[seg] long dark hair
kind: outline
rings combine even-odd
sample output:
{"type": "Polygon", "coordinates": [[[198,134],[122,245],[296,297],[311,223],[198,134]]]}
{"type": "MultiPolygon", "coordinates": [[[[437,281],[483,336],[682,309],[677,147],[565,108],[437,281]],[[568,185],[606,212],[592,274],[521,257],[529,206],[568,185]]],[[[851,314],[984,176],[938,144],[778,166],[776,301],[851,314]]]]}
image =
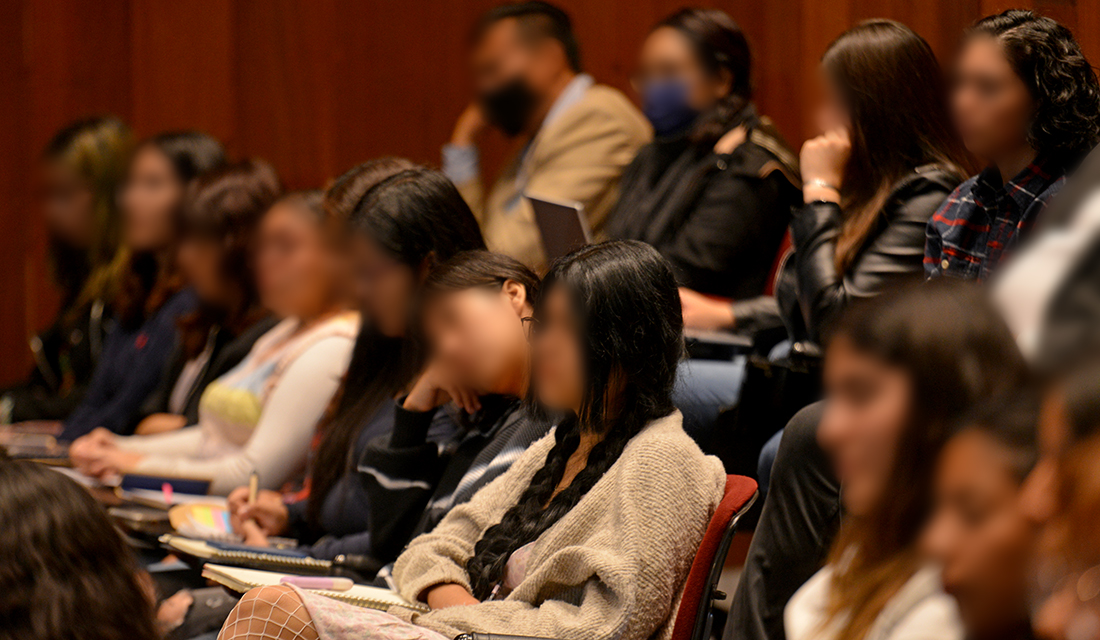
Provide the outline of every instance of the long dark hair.
{"type": "MultiPolygon", "coordinates": [[[[459,252],[486,248],[476,220],[452,183],[438,172],[416,166],[405,160],[384,158],[357,166],[339,178],[326,195],[325,209],[339,226],[366,235],[393,258],[414,270],[419,270],[426,260],[431,264],[447,260],[459,252]]],[[[424,354],[412,331],[404,338],[388,338],[365,320],[359,333],[341,390],[336,397],[332,418],[321,425],[322,436],[312,466],[306,518],[316,527],[325,498],[338,479],[353,466],[354,442],[361,429],[382,404],[391,400],[423,368],[424,354]]]]}
{"type": "MultiPolygon", "coordinates": [[[[651,246],[637,241],[614,241],[582,248],[554,262],[543,282],[543,294],[559,286],[571,296],[578,318],[585,357],[585,392],[579,414],[560,424],[555,431],[555,444],[514,507],[507,511],[499,524],[489,528],[478,542],[466,566],[476,598],[486,599],[500,578],[511,552],[534,540],[570,511],[617,460],[629,441],[649,423],[673,412],[672,391],[678,364],[684,353],[682,312],[675,278],[668,262],[651,246]],[[603,434],[603,439],[589,453],[585,467],[562,492],[553,495],[564,474],[566,462],[577,449],[582,431],[603,434]]],[[[542,317],[545,294],[536,299],[535,318],[542,317]]]]}
{"type": "MultiPolygon", "coordinates": [[[[130,330],[139,326],[173,295],[183,288],[184,282],[176,267],[173,246],[164,265],[158,256],[150,253],[132,253],[122,277],[121,288],[115,300],[115,313],[121,325],[130,330]]],[[[187,131],[159,134],[141,143],[137,149],[149,148],[156,149],[168,159],[178,180],[186,186],[203,174],[225,164],[225,154],[222,145],[214,138],[201,132],[187,131]]],[[[178,231],[181,224],[181,212],[176,210],[173,223],[178,231]]]]}
{"type": "Polygon", "coordinates": [[[282,192],[275,169],[265,161],[252,159],[239,162],[205,174],[193,182],[184,203],[182,215],[182,236],[215,238],[223,245],[220,268],[223,279],[231,283],[236,299],[226,308],[216,308],[204,302],[197,311],[180,319],[180,341],[184,355],[189,359],[199,355],[205,347],[209,333],[214,326],[222,326],[234,333],[242,331],[267,314],[259,304],[254,269],[255,237],[260,220],[282,192]]]}
{"type": "Polygon", "coordinates": [[[841,189],[844,224],[837,242],[836,264],[838,271],[845,272],[857,256],[897,183],[922,165],[935,164],[963,180],[966,155],[954,132],[948,113],[945,82],[937,59],[926,41],[906,26],[891,20],[876,19],[864,22],[842,34],[828,48],[822,58],[822,66],[841,95],[851,117],[851,152],[841,189]]]}
{"type": "Polygon", "coordinates": [[[29,462],[0,459],[0,522],[4,532],[0,544],[0,628],[4,637],[32,640],[54,640],[61,637],[76,640],[154,640],[160,637],[156,628],[151,586],[147,590],[139,578],[140,565],[104,511],[84,489],[58,472],[29,462]]]}
{"type": "Polygon", "coordinates": [[[730,73],[732,81],[730,92],[716,104],[714,108],[700,115],[690,133],[692,141],[698,143],[714,143],[730,129],[740,123],[752,98],[752,58],[750,46],[742,30],[730,16],[719,9],[683,8],[662,20],[653,29],[665,27],[674,29],[683,35],[692,45],[695,55],[705,72],[713,76],[725,70],[730,73]]]}
{"type": "Polygon", "coordinates": [[[987,35],[997,40],[1014,71],[1027,87],[1037,105],[1027,133],[1028,143],[1041,154],[1058,154],[1071,170],[1081,158],[1095,147],[1100,139],[1100,87],[1095,70],[1085,57],[1071,31],[1051,18],[1039,16],[1030,11],[1014,9],[980,19],[968,30],[969,35],[987,35]]]}
{"type": "Polygon", "coordinates": [[[459,253],[433,270],[425,280],[423,287],[423,301],[428,301],[434,296],[444,292],[451,292],[479,288],[491,288],[500,289],[509,279],[525,287],[527,301],[534,305],[540,291],[540,280],[532,270],[513,258],[484,250],[475,250],[459,253]]]}
{"type": "Polygon", "coordinates": [[[133,136],[128,126],[114,116],[101,116],[71,123],[57,132],[44,149],[43,160],[67,166],[83,180],[92,194],[93,221],[92,236],[86,249],[74,248],[56,238],[50,237],[49,256],[52,276],[62,290],[62,306],[66,313],[74,313],[87,304],[97,300],[109,301],[115,295],[126,258],[121,241],[121,218],[117,204],[117,191],[124,178],[128,159],[132,150],[133,136]]]}
{"type": "Polygon", "coordinates": [[[829,620],[845,618],[839,638],[863,638],[885,604],[921,565],[916,540],[930,510],[934,461],[960,415],[982,400],[1010,398],[1027,384],[1027,367],[1004,321],[979,288],[955,281],[939,280],[887,292],[866,303],[852,306],[834,329],[832,339],[844,338],[856,351],[905,371],[910,382],[910,413],[901,435],[891,475],[881,493],[887,497],[864,518],[846,520],[834,544],[829,562],[836,568],[829,608],[829,620]]]}

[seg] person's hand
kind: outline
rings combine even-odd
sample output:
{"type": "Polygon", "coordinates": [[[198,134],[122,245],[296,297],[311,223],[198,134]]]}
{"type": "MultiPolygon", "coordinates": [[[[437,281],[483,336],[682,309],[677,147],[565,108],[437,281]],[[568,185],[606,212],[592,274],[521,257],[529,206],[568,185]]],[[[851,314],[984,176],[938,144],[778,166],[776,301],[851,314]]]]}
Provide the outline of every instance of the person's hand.
{"type": "Polygon", "coordinates": [[[452,135],[451,144],[462,146],[469,146],[475,144],[476,139],[488,126],[488,122],[484,116],[481,106],[476,102],[472,102],[465,109],[456,122],[452,135]]]}
{"type": "Polygon", "coordinates": [[[470,414],[481,409],[480,400],[476,392],[460,382],[440,362],[432,362],[420,377],[404,401],[403,408],[412,411],[423,412],[431,410],[451,401],[470,414]]]}
{"type": "Polygon", "coordinates": [[[250,532],[256,537],[262,537],[265,543],[268,536],[279,535],[286,531],[289,517],[289,513],[280,493],[269,490],[259,491],[255,503],[248,504],[249,491],[248,487],[239,487],[230,493],[227,500],[231,523],[233,530],[247,539],[250,532]],[[251,527],[247,526],[251,522],[251,527]]]}
{"type": "Polygon", "coordinates": [[[189,590],[184,589],[163,600],[157,608],[157,622],[162,632],[166,633],[182,625],[189,610],[194,601],[193,596],[189,590]]]}
{"type": "Polygon", "coordinates": [[[736,325],[731,303],[712,299],[688,288],[679,288],[684,323],[685,327],[704,330],[726,330],[731,329],[736,325]]]}
{"type": "Polygon", "coordinates": [[[800,164],[805,202],[812,202],[820,200],[839,202],[840,198],[839,190],[843,183],[845,167],[851,154],[851,145],[849,133],[846,128],[836,128],[808,141],[803,145],[800,155],[800,164]]]}
{"type": "Polygon", "coordinates": [[[478,600],[463,586],[452,583],[444,583],[429,588],[424,595],[423,599],[432,610],[441,609],[454,606],[480,604],[478,600]]]}
{"type": "Polygon", "coordinates": [[[111,454],[118,451],[115,443],[116,435],[105,428],[100,427],[74,441],[70,446],[69,453],[70,459],[74,467],[80,472],[92,477],[102,478],[116,471],[110,461],[111,454]]]}

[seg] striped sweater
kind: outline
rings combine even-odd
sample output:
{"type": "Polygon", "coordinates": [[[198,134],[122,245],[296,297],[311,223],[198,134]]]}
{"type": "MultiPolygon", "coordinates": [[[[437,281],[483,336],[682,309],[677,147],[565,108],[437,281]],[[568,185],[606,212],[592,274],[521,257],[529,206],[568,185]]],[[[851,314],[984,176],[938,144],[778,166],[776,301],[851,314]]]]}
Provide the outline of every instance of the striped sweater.
{"type": "Polygon", "coordinates": [[[359,464],[360,478],[370,499],[370,556],[381,564],[393,561],[409,540],[422,533],[432,530],[454,506],[465,503],[481,488],[505,472],[531,445],[549,431],[550,424],[531,417],[516,397],[490,396],[481,399],[482,410],[467,419],[451,441],[439,446],[426,438],[428,428],[437,417],[437,411],[415,412],[397,406],[393,434],[370,442],[359,464]]]}

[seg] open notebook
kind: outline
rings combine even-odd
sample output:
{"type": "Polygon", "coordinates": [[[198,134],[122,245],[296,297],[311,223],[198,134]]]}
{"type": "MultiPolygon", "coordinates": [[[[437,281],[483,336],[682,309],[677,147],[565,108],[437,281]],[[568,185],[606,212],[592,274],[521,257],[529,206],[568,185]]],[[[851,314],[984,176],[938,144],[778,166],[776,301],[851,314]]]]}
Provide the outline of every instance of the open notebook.
{"type": "MultiPolygon", "coordinates": [[[[315,589],[315,593],[357,606],[384,611],[395,605],[426,612],[428,608],[422,604],[409,602],[393,590],[365,585],[355,585],[350,590],[341,592],[315,589]]],[[[203,566],[202,576],[238,592],[243,593],[258,587],[279,585],[281,579],[288,574],[212,564],[207,564],[203,566]]]]}
{"type": "Polygon", "coordinates": [[[222,564],[269,570],[281,570],[314,575],[327,575],[333,571],[332,561],[313,558],[299,551],[264,547],[257,547],[193,539],[177,535],[167,534],[159,538],[160,542],[171,551],[184,554],[206,561],[222,564]]]}

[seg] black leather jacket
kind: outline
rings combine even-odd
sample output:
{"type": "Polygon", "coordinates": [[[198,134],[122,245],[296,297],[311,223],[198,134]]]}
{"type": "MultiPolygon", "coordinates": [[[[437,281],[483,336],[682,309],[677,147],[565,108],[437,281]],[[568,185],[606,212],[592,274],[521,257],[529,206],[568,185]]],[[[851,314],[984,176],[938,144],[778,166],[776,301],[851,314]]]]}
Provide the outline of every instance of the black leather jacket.
{"type": "Polygon", "coordinates": [[[760,297],[734,303],[736,330],[742,333],[754,333],[784,324],[790,339],[811,349],[820,342],[822,332],[851,301],[876,296],[892,283],[907,277],[920,278],[923,272],[925,230],[928,220],[959,183],[959,177],[937,166],[929,165],[918,168],[895,187],[878,220],[852,264],[845,272],[839,273],[835,267],[836,242],[843,224],[841,207],[833,203],[817,202],[807,204],[794,214],[791,226],[793,254],[788,255],[779,273],[774,298],[760,297]]]}

